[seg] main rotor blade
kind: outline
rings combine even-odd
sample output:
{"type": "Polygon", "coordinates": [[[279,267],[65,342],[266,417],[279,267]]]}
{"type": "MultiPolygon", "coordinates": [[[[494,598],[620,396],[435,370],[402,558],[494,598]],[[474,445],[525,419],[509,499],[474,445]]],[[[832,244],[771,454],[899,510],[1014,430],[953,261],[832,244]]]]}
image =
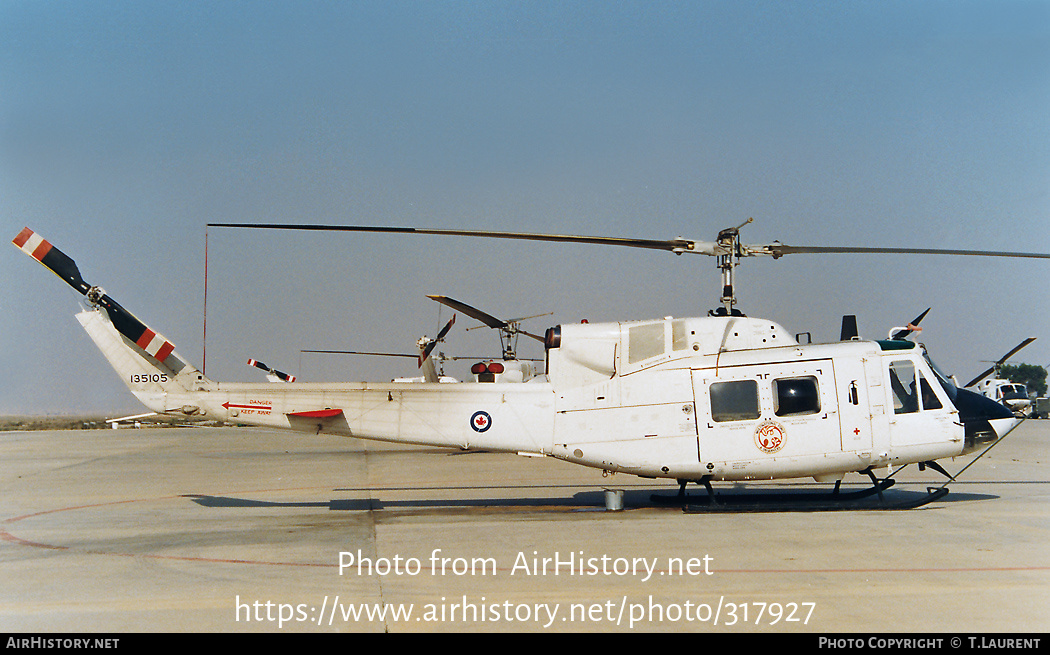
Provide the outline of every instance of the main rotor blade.
{"type": "Polygon", "coordinates": [[[630,238],[514,232],[395,227],[330,225],[314,224],[232,223],[209,223],[206,227],[292,230],[307,231],[326,231],[392,233],[475,237],[555,242],[565,242],[607,245],[616,245],[629,247],[662,250],[678,253],[687,252],[698,252],[706,254],[722,254],[714,252],[716,244],[679,238],[670,240],[658,240],[630,238]]]}
{"type": "Polygon", "coordinates": [[[355,355],[376,356],[398,357],[413,358],[418,358],[418,354],[383,352],[350,351],[346,350],[332,350],[310,349],[304,349],[299,352],[308,353],[339,354],[355,355]]]}
{"type": "MultiPolygon", "coordinates": [[[[322,350],[302,349],[301,353],[343,354],[348,355],[380,356],[391,357],[398,357],[418,359],[419,354],[383,352],[370,352],[358,351],[336,350],[322,350]]],[[[439,359],[450,361],[467,360],[483,360],[489,356],[477,355],[464,356],[443,356],[439,359]]],[[[527,360],[530,361],[544,361],[542,360],[527,360]]]]}
{"type": "Polygon", "coordinates": [[[909,327],[894,333],[890,339],[897,340],[903,339],[913,331],[917,331],[909,328],[916,328],[924,317],[925,317],[932,308],[928,308],[912,321],[908,325],[909,327]]]}
{"type": "Polygon", "coordinates": [[[479,321],[492,328],[499,329],[507,327],[508,323],[476,308],[451,298],[439,295],[428,295],[429,298],[463,313],[479,321]]]}
{"type": "Polygon", "coordinates": [[[976,384],[995,371],[997,367],[1001,365],[1017,352],[1037,339],[1034,337],[1029,337],[998,360],[990,367],[984,371],[964,386],[965,389],[976,384]]]}
{"type": "MultiPolygon", "coordinates": [[[[456,236],[611,245],[669,251],[677,254],[692,253],[716,256],[730,254],[728,249],[716,243],[681,238],[661,240],[614,237],[449,229],[397,227],[308,224],[246,223],[209,223],[206,227],[317,231],[367,232],[456,236]]],[[[788,254],[903,254],[958,255],[998,257],[1050,258],[1050,253],[1042,253],[926,248],[810,246],[796,246],[775,242],[770,244],[741,246],[740,254],[749,256],[770,255],[776,259],[788,254]]]]}
{"type": "Polygon", "coordinates": [[[546,312],[546,313],[529,316],[511,319],[507,319],[507,323],[519,323],[523,321],[544,316],[548,316],[553,315],[553,312],[546,312]]]}
{"type": "Polygon", "coordinates": [[[998,364],[1002,364],[1017,352],[1031,343],[1037,338],[1033,337],[1029,337],[1005,355],[999,359],[996,363],[998,364]]]}
{"type": "Polygon", "coordinates": [[[963,386],[966,388],[970,387],[979,382],[995,370],[995,366],[990,367],[981,373],[972,380],[963,386]]]}
{"type": "Polygon", "coordinates": [[[778,258],[786,254],[803,254],[807,253],[826,254],[912,254],[977,256],[998,257],[1050,258],[1050,253],[1040,253],[974,250],[922,248],[845,247],[831,246],[794,246],[777,243],[761,246],[745,246],[744,249],[752,254],[768,254],[778,258]]]}

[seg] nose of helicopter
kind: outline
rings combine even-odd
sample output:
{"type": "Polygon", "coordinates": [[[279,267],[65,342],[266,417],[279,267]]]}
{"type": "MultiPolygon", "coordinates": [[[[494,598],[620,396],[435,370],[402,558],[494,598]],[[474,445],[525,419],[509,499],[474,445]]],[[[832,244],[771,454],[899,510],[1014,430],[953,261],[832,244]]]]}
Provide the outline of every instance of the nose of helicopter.
{"type": "Polygon", "coordinates": [[[1014,416],[1006,418],[992,419],[988,421],[999,439],[1013,429],[1020,421],[1020,419],[1014,416]]]}
{"type": "Polygon", "coordinates": [[[994,442],[1008,433],[1020,421],[1005,406],[978,393],[963,389],[956,389],[955,405],[959,412],[959,418],[965,429],[965,441],[963,453],[969,453],[994,442]]]}

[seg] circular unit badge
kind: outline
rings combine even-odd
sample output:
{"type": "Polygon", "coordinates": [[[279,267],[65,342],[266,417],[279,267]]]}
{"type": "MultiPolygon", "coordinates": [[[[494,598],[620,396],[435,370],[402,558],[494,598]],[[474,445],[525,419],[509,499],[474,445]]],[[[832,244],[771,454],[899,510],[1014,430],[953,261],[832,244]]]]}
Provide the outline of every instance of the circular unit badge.
{"type": "Polygon", "coordinates": [[[772,454],[781,450],[785,444],[785,435],[783,426],[775,421],[767,420],[762,423],[755,429],[754,442],[757,448],[763,452],[768,454],[772,454]]]}
{"type": "Polygon", "coordinates": [[[490,415],[484,411],[477,411],[471,416],[470,423],[473,430],[480,433],[488,430],[491,426],[492,421],[490,415]]]}

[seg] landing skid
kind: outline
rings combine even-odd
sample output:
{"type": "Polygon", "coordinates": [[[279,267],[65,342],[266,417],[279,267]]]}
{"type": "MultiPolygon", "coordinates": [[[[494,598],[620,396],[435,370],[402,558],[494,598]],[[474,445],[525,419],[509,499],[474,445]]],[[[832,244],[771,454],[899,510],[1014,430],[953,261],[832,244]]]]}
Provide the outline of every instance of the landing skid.
{"type": "Polygon", "coordinates": [[[947,488],[928,488],[926,495],[890,502],[882,493],[896,483],[892,478],[877,480],[872,473],[868,473],[873,481],[872,487],[850,492],[841,492],[837,482],[833,491],[809,492],[757,493],[714,493],[709,480],[700,481],[707,489],[706,496],[688,495],[684,492],[685,484],[681,484],[679,493],[674,496],[653,494],[650,500],[656,504],[681,507],[684,513],[741,512],[767,512],[856,510],[888,510],[911,509],[919,507],[944,497],[948,492],[947,488]],[[874,502],[860,502],[873,496],[879,496],[874,502]]]}

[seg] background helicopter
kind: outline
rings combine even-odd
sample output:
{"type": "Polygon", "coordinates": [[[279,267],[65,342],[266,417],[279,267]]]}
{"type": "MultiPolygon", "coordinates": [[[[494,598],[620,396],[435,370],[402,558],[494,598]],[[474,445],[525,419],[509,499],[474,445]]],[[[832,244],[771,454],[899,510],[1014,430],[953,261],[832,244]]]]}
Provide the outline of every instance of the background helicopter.
{"type": "Polygon", "coordinates": [[[454,324],[456,319],[455,314],[439,331],[437,337],[431,338],[425,335],[417,340],[418,354],[394,352],[356,351],[348,350],[324,349],[301,349],[300,353],[331,354],[367,356],[410,358],[415,360],[421,373],[419,377],[402,377],[394,378],[394,382],[405,382],[456,383],[458,379],[444,375],[443,362],[463,358],[447,357],[443,353],[435,351],[436,347],[442,343],[454,324]]]}
{"type": "Polygon", "coordinates": [[[275,369],[255,359],[249,359],[247,363],[248,365],[259,369],[265,371],[269,380],[273,382],[294,382],[296,378],[295,376],[275,369]]]}
{"type": "Polygon", "coordinates": [[[1023,384],[1012,382],[1000,376],[1000,369],[1010,357],[1034,341],[1036,337],[1029,337],[993,363],[990,367],[972,379],[964,386],[968,388],[976,385],[976,389],[985,396],[1003,405],[1019,416],[1026,416],[1030,414],[1032,403],[1027,387],[1023,384]],[[992,379],[986,379],[989,375],[993,375],[992,379]]]}
{"type": "Polygon", "coordinates": [[[524,320],[550,315],[549,313],[506,320],[500,319],[460,301],[440,295],[429,295],[428,298],[461,312],[498,331],[500,335],[502,356],[500,360],[488,360],[475,363],[471,368],[471,373],[475,382],[493,383],[498,382],[527,382],[535,378],[538,372],[534,360],[519,359],[517,353],[518,335],[524,335],[543,343],[545,338],[521,329],[519,324],[524,320]]]}
{"type": "Polygon", "coordinates": [[[444,296],[428,294],[428,298],[455,309],[481,322],[486,326],[498,330],[500,334],[502,355],[498,360],[479,356],[449,356],[434,350],[445,338],[455,322],[455,315],[439,332],[438,337],[431,339],[425,336],[417,340],[418,356],[405,353],[318,349],[304,349],[299,352],[308,353],[335,354],[409,358],[415,357],[423,375],[419,377],[395,377],[394,382],[459,382],[456,378],[444,374],[442,364],[447,361],[470,360],[482,360],[473,365],[470,370],[474,382],[525,382],[535,377],[537,370],[535,362],[543,360],[519,359],[517,355],[517,335],[524,334],[542,343],[544,338],[527,332],[519,328],[520,321],[550,315],[549,313],[508,320],[499,319],[467,304],[444,296]]]}

